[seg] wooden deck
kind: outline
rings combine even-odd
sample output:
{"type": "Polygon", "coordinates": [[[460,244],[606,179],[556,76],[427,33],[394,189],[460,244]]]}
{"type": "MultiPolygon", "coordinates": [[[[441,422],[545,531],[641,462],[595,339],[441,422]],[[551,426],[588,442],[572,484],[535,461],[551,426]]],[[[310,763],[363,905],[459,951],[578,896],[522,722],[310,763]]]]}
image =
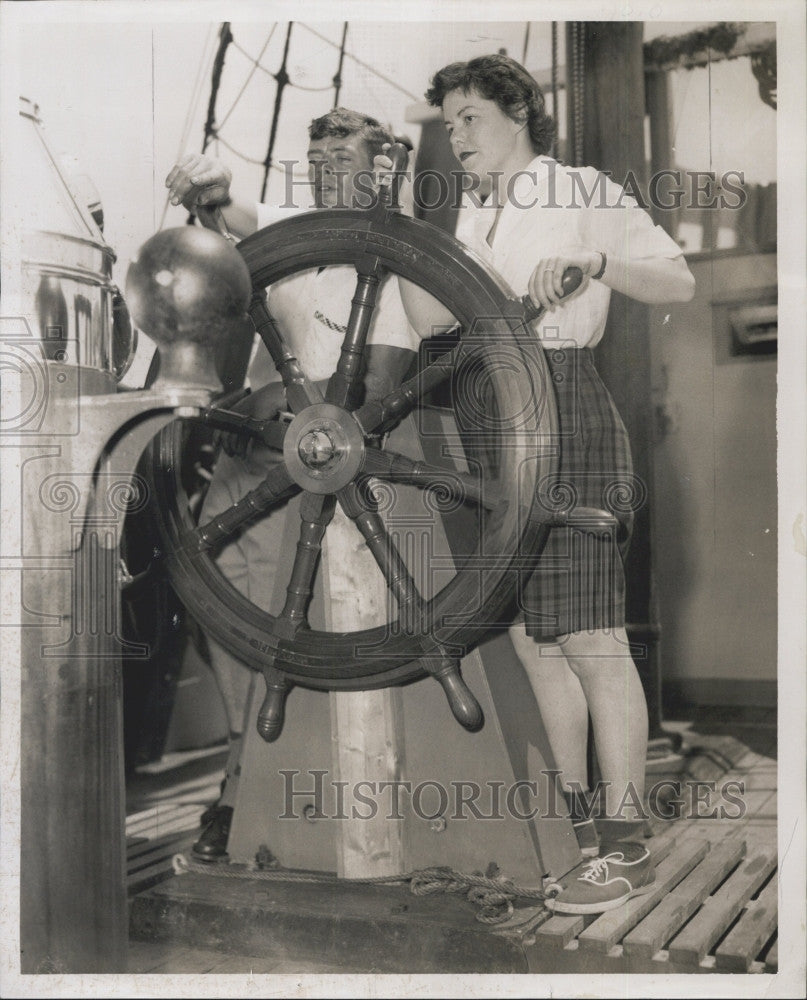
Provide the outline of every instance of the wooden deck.
{"type": "MultiPolygon", "coordinates": [[[[776,972],[778,957],[777,923],[776,760],[748,749],[736,739],[690,734],[687,776],[699,779],[743,782],[744,817],[715,816],[654,822],[654,836],[647,841],[657,864],[657,882],[652,892],[598,918],[554,916],[523,898],[508,923],[490,926],[477,922],[473,908],[462,896],[414,897],[405,886],[334,886],[234,880],[207,875],[173,873],[172,857],[190,852],[202,808],[217,796],[218,772],[198,773],[162,790],[157,801],[141,788],[131,800],[138,808],[127,820],[131,934],[128,971],[142,973],[269,973],[273,974],[382,973],[459,973],[463,972],[704,974],[776,972]]],[[[208,764],[220,764],[211,754],[208,764]]]]}

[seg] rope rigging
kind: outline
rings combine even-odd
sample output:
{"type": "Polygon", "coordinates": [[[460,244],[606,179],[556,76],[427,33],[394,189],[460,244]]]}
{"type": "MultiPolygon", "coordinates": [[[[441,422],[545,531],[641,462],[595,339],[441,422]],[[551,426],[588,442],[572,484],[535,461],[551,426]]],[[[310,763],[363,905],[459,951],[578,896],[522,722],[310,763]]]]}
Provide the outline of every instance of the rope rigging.
{"type": "MultiPolygon", "coordinates": [[[[260,201],[265,199],[270,171],[287,172],[273,161],[284,91],[287,86],[304,92],[321,93],[334,88],[333,108],[338,106],[342,87],[345,58],[351,60],[411,99],[418,100],[416,96],[360,58],[347,51],[346,46],[349,24],[346,20],[343,24],[340,44],[336,43],[305,23],[301,26],[320,40],[338,50],[339,56],[336,72],[328,84],[313,86],[295,82],[288,73],[287,65],[293,21],[288,23],[281,64],[275,73],[263,65],[262,61],[277,27],[274,23],[257,57],[253,56],[235,39],[230,22],[222,22],[219,32],[219,43],[212,65],[210,91],[203,133],[202,153],[213,143],[218,151],[219,144],[247,164],[264,167],[260,201]],[[263,159],[248,155],[222,136],[222,131],[241,100],[250,82],[258,69],[277,83],[267,151],[263,159]],[[252,66],[228,109],[219,122],[216,118],[216,107],[227,50],[231,46],[245,57],[252,66]]],[[[199,83],[206,57],[199,69],[199,83]]],[[[189,224],[195,220],[192,213],[187,220],[189,224]]],[[[197,93],[193,106],[199,101],[197,93]]],[[[298,176],[306,176],[305,172],[300,172],[298,176]]],[[[187,137],[183,137],[183,149],[187,137]]]]}
{"type": "Polygon", "coordinates": [[[557,148],[559,124],[558,97],[558,22],[554,21],[551,24],[551,82],[552,104],[552,114],[555,121],[555,138],[553,141],[553,156],[557,155],[557,148]]]}
{"type": "Polygon", "coordinates": [[[230,27],[230,22],[224,22],[221,27],[219,35],[219,46],[214,61],[211,79],[211,91],[208,106],[207,116],[204,127],[204,136],[202,152],[204,152],[215,133],[215,109],[227,47],[234,40],[230,27]]]}
{"type": "MultiPolygon", "coordinates": [[[[346,49],[349,22],[343,22],[341,42],[337,44],[306,23],[299,26],[339,51],[338,67],[330,83],[322,86],[310,86],[292,81],[286,69],[293,22],[289,21],[280,68],[275,73],[261,63],[278,25],[273,25],[257,57],[252,56],[234,37],[230,22],[223,22],[219,32],[219,45],[213,63],[210,95],[204,128],[203,153],[214,140],[247,164],[265,167],[260,198],[265,199],[270,170],[285,172],[273,160],[284,89],[288,86],[305,92],[316,93],[334,88],[333,108],[338,106],[343,82],[344,60],[348,58],[414,101],[418,100],[417,96],[346,49]],[[277,84],[267,152],[263,160],[247,155],[222,136],[221,131],[236,109],[257,69],[272,78],[277,84]],[[216,121],[215,109],[227,50],[231,45],[251,63],[251,67],[235,98],[221,121],[216,121]]],[[[583,87],[582,45],[584,41],[585,24],[571,23],[571,56],[573,132],[570,152],[577,163],[582,159],[582,131],[583,87]]],[[[552,81],[553,115],[558,117],[557,54],[557,22],[552,22],[552,81]]],[[[524,59],[528,49],[531,24],[526,22],[524,41],[524,59]]]]}
{"type": "Polygon", "coordinates": [[[215,133],[215,141],[221,144],[230,152],[245,162],[257,166],[265,166],[265,161],[251,157],[237,149],[233,146],[219,134],[215,133]]]}
{"type": "MultiPolygon", "coordinates": [[[[277,27],[277,23],[274,23],[257,59],[251,59],[253,65],[230,108],[220,123],[218,122],[215,130],[218,135],[239,102],[257,69],[264,69],[260,62],[272,38],[277,27]]],[[[232,42],[233,46],[240,51],[244,52],[243,48],[233,39],[232,42]]]]}
{"type": "MultiPolygon", "coordinates": [[[[219,45],[214,60],[211,75],[211,88],[203,135],[202,153],[204,153],[211,141],[217,138],[215,127],[215,111],[220,83],[225,60],[226,51],[233,38],[230,28],[230,22],[223,22],[219,32],[219,45]]],[[[188,215],[187,224],[192,225],[195,221],[196,215],[192,212],[188,215]]]]}
{"type": "MultiPolygon", "coordinates": [[[[209,50],[213,42],[214,35],[213,26],[211,25],[205,40],[204,46],[193,87],[191,98],[186,115],[176,157],[176,163],[180,160],[186,148],[191,131],[192,125],[202,93],[202,85],[209,57],[209,50]]],[[[162,230],[170,204],[170,194],[166,193],[158,230],[162,230]]]]}
{"type": "Polygon", "coordinates": [[[349,22],[344,22],[337,70],[332,80],[332,84],[335,89],[333,108],[336,108],[339,103],[340,92],[342,83],[342,71],[346,49],[346,42],[349,22]]]}
{"type": "MultiPolygon", "coordinates": [[[[249,61],[253,64],[253,69],[250,73],[250,77],[255,69],[259,69],[268,76],[275,80],[278,80],[278,75],[262,65],[260,61],[268,44],[268,40],[258,57],[252,57],[245,48],[234,41],[232,46],[243,55],[249,61]]],[[[331,88],[333,82],[322,86],[309,86],[298,83],[296,83],[287,77],[286,84],[292,88],[310,92],[323,92],[331,88]]]]}
{"type": "MultiPolygon", "coordinates": [[[[374,75],[408,97],[413,101],[420,101],[419,97],[400,85],[394,80],[386,76],[372,66],[351,53],[346,51],[345,56],[357,64],[368,70],[374,75]]],[[[301,24],[301,27],[334,48],[339,48],[341,47],[306,24],[301,24]]]]}
{"type": "Polygon", "coordinates": [[[282,101],[283,91],[289,79],[286,68],[291,35],[294,22],[289,22],[286,35],[281,65],[275,76],[277,86],[268,146],[266,157],[264,163],[265,168],[260,197],[261,203],[265,199],[270,167],[271,167],[282,101]]]}

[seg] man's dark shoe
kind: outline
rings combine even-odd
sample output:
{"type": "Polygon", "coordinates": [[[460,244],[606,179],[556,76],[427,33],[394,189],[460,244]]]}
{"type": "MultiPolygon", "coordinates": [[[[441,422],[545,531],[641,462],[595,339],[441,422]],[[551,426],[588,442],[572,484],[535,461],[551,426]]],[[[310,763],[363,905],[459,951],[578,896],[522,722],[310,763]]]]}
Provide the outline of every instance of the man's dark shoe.
{"type": "Polygon", "coordinates": [[[219,798],[205,809],[200,818],[200,827],[203,828],[207,826],[214,817],[217,811],[220,807],[219,803],[223,795],[227,779],[224,777],[220,783],[219,798]]]}
{"type": "Polygon", "coordinates": [[[225,857],[227,853],[227,845],[233,813],[232,807],[226,806],[214,806],[209,809],[206,814],[209,818],[198,841],[192,846],[192,852],[199,860],[214,861],[225,857]]]}

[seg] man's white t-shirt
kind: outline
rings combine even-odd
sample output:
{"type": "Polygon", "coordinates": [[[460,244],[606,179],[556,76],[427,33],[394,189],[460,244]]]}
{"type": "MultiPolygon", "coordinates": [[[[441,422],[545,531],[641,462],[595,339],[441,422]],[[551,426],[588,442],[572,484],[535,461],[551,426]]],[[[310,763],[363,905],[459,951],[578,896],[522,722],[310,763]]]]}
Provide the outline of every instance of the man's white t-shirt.
{"type": "MultiPolygon", "coordinates": [[[[277,282],[268,290],[268,307],[288,347],[298,360],[305,374],[313,381],[328,378],[336,369],[349,317],[357,280],[356,270],[350,266],[333,266],[322,269],[311,269],[277,282]]],[[[421,340],[408,322],[400,298],[397,279],[390,275],[382,280],[367,340],[367,345],[386,345],[417,351],[421,340]]],[[[262,343],[257,345],[248,369],[248,378],[253,389],[279,378],[269,353],[262,343]]]]}

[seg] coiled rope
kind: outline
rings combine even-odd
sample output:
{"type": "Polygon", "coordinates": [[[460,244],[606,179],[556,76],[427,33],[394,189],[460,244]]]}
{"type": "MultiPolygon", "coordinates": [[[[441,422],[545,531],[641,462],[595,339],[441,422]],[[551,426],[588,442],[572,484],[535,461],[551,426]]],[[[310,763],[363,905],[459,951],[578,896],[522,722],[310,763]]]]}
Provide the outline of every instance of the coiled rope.
{"type": "Polygon", "coordinates": [[[363,885],[409,884],[412,895],[423,896],[444,893],[465,894],[468,901],[477,907],[476,920],[486,924],[495,925],[509,920],[514,913],[513,900],[519,898],[543,901],[547,894],[541,889],[519,887],[506,877],[490,877],[478,874],[459,873],[447,866],[437,866],[399,875],[358,878],[342,878],[326,873],[316,874],[278,869],[265,870],[195,861],[177,853],[172,860],[174,874],[194,873],[233,879],[327,884],[363,885]]]}

